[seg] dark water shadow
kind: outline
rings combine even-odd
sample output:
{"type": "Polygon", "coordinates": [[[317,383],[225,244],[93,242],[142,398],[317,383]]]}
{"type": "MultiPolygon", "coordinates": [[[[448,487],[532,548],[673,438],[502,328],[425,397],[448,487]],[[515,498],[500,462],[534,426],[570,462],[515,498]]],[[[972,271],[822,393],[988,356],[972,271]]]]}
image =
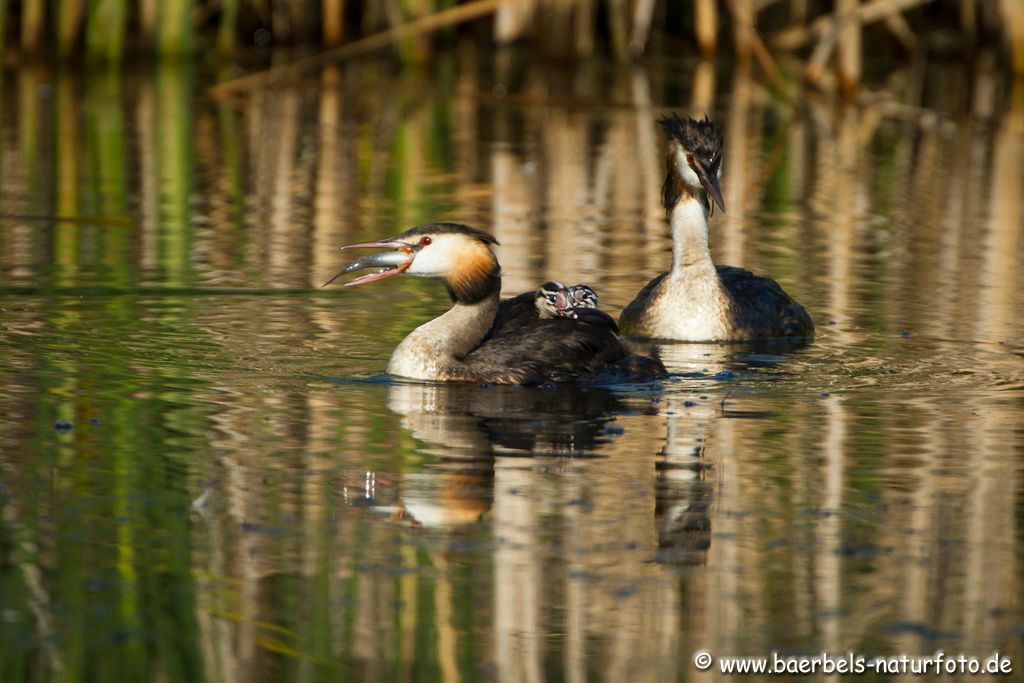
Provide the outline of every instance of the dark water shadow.
{"type": "MultiPolygon", "coordinates": [[[[618,432],[614,425],[615,415],[634,410],[641,400],[605,387],[580,387],[568,385],[541,387],[469,384],[465,383],[436,384],[397,381],[388,386],[388,408],[402,417],[402,423],[416,438],[426,442],[428,450],[439,458],[458,459],[506,456],[593,457],[596,448],[614,438],[618,432]]],[[[649,401],[645,409],[654,413],[649,401]]]]}

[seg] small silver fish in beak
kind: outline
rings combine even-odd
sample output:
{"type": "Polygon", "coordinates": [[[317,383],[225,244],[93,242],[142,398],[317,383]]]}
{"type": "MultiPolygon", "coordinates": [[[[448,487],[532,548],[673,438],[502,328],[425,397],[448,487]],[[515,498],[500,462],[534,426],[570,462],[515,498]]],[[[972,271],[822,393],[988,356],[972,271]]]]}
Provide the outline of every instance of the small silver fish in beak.
{"type": "Polygon", "coordinates": [[[353,286],[375,281],[403,273],[412,263],[418,246],[395,240],[388,241],[373,241],[344,245],[341,249],[368,248],[394,249],[394,251],[378,253],[359,259],[336,274],[321,287],[324,287],[332,283],[341,275],[365,268],[383,268],[384,270],[361,276],[345,284],[345,286],[353,286]]]}

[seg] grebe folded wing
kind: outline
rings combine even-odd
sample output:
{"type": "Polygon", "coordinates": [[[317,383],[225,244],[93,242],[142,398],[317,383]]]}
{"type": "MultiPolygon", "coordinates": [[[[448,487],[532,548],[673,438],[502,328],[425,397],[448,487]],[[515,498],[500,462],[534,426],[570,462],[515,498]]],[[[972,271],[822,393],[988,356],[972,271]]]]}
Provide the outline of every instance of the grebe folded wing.
{"type": "Polygon", "coordinates": [[[717,265],[716,271],[725,288],[731,296],[733,305],[737,310],[737,316],[745,321],[754,338],[797,337],[811,337],[814,333],[814,324],[806,309],[785,292],[774,279],[756,275],[748,270],[731,266],[717,265]]]}
{"type": "Polygon", "coordinates": [[[499,383],[535,384],[550,381],[556,382],[582,380],[603,370],[615,370],[628,354],[626,347],[622,345],[610,327],[602,320],[600,324],[569,318],[538,319],[532,324],[486,340],[462,359],[464,367],[472,373],[474,379],[499,383]]]}

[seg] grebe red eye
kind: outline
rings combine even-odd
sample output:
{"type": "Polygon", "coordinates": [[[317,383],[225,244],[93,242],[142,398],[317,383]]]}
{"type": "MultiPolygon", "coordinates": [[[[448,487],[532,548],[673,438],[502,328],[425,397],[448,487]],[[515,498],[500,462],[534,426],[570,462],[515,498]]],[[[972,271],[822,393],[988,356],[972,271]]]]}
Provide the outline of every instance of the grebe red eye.
{"type": "Polygon", "coordinates": [[[429,236],[423,236],[420,241],[421,246],[427,246],[431,244],[433,239],[429,236]]]}
{"type": "Polygon", "coordinates": [[[692,166],[694,164],[694,160],[692,155],[691,154],[687,154],[686,156],[686,160],[688,164],[692,166]]]}

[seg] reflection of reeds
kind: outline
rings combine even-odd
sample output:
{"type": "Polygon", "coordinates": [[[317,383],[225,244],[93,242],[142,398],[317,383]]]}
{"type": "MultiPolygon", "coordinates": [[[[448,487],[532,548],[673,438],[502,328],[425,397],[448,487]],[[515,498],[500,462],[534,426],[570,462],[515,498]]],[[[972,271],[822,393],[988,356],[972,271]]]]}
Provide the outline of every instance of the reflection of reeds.
{"type": "Polygon", "coordinates": [[[193,119],[190,114],[190,65],[169,60],[160,64],[157,75],[155,107],[153,111],[154,155],[156,166],[158,231],[160,247],[160,264],[164,269],[167,282],[180,286],[186,284],[191,265],[192,255],[191,195],[193,182],[192,144],[193,119]]]}
{"type": "Polygon", "coordinates": [[[1018,74],[1024,74],[1024,4],[1013,0],[1001,0],[999,7],[1002,17],[1002,23],[1005,29],[1005,40],[1012,56],[1012,64],[1014,72],[1018,74]]]}
{"type": "Polygon", "coordinates": [[[717,1],[713,0],[695,0],[695,33],[698,46],[702,55],[706,57],[712,55],[715,51],[717,43],[718,21],[717,1]]]}
{"type": "MultiPolygon", "coordinates": [[[[180,348],[165,376],[153,375],[134,338],[109,359],[53,366],[56,386],[40,387],[17,375],[47,361],[54,343],[12,345],[0,429],[3,463],[27,484],[4,489],[4,520],[21,553],[15,585],[30,632],[60,631],[43,645],[50,666],[78,673],[88,660],[106,677],[185,679],[205,666],[210,680],[257,679],[268,664],[302,675],[321,669],[355,681],[480,674],[480,670],[539,679],[560,656],[571,681],[608,671],[608,678],[678,679],[697,644],[732,653],[766,652],[780,642],[837,650],[876,638],[885,647],[927,652],[917,632],[889,636],[878,626],[908,617],[954,635],[958,649],[996,648],[1002,622],[1020,610],[1019,525],[1010,514],[1021,483],[1011,451],[1020,440],[1020,410],[984,386],[948,402],[909,396],[898,412],[875,388],[843,388],[818,402],[819,373],[732,400],[766,410],[754,419],[713,405],[645,404],[615,417],[626,431],[595,446],[596,459],[482,458],[469,474],[440,474],[424,465],[488,447],[479,419],[453,410],[411,418],[385,411],[379,383],[322,386],[255,361],[295,352],[304,367],[381,368],[392,343],[426,316],[409,293],[443,308],[440,288],[395,281],[371,295],[345,293],[332,300],[243,297],[197,306],[202,331],[188,330],[187,319],[144,310],[133,293],[90,311],[55,296],[32,326],[51,324],[62,334],[112,324],[119,335],[160,322],[202,347],[198,372],[180,348]],[[341,491],[377,472],[407,499],[420,495],[460,528],[408,531],[342,501],[341,491]],[[111,401],[104,420],[119,432],[99,449],[85,437],[53,448],[49,430],[25,429],[40,408],[62,419],[78,419],[83,395],[111,401]],[[88,621],[54,614],[51,604],[95,606],[101,598],[111,633],[147,633],[161,657],[96,646],[88,621]],[[670,508],[695,523],[698,563],[678,568],[656,561],[670,508]],[[5,502],[40,480],[55,502],[30,508],[5,502]],[[89,598],[99,566],[125,594],[89,598]],[[493,489],[466,502],[458,488],[492,477],[493,489]],[[210,490],[203,519],[187,520],[190,498],[210,490]],[[373,346],[352,361],[337,350],[356,339],[373,346]],[[64,507],[57,543],[42,521],[64,507]],[[209,340],[224,339],[230,356],[221,360],[209,340]],[[205,366],[217,361],[232,369],[222,378],[205,366]]],[[[841,110],[814,103],[806,118],[784,119],[746,71],[724,84],[729,110],[716,105],[707,62],[690,88],[639,68],[571,79],[530,71],[530,92],[559,95],[512,105],[491,98],[488,79],[469,58],[426,86],[395,83],[386,66],[352,63],[281,91],[211,104],[195,97],[189,70],[166,64],[154,82],[122,82],[119,69],[97,73],[83,86],[68,72],[20,71],[2,156],[10,182],[4,208],[35,213],[138,213],[140,228],[2,224],[5,266],[16,258],[21,279],[37,282],[55,270],[70,287],[91,276],[122,289],[152,281],[184,287],[232,283],[312,289],[336,268],[341,241],[393,233],[398,223],[468,215],[501,235],[508,284],[525,289],[547,276],[588,278],[613,310],[667,264],[668,245],[658,191],[663,161],[654,108],[684,92],[727,127],[726,218],[715,216],[715,248],[779,279],[819,316],[823,363],[838,362],[866,328],[874,345],[864,362],[900,353],[893,333],[924,308],[941,339],[994,342],[1019,338],[1021,113],[993,98],[977,106],[985,119],[968,126],[929,111],[918,81],[899,92],[901,109],[854,103],[841,110]]],[[[703,350],[688,362],[712,372],[728,361],[703,350]]],[[[972,344],[960,344],[967,365],[992,363],[972,344]]],[[[854,384],[867,367],[831,375],[854,384]]],[[[975,77],[978,92],[1000,89],[975,77]]],[[[4,662],[17,646],[3,638],[4,662]]]]}
{"type": "Polygon", "coordinates": [[[111,62],[120,61],[124,50],[125,34],[125,26],[127,18],[127,10],[126,3],[122,0],[100,0],[90,4],[88,20],[88,29],[86,37],[87,52],[93,60],[101,59],[111,62]]]}
{"type": "MultiPolygon", "coordinates": [[[[20,27],[21,38],[20,45],[26,51],[31,53],[37,50],[42,42],[44,31],[45,12],[46,0],[24,0],[22,9],[20,27]]],[[[8,3],[5,2],[3,6],[4,11],[8,10],[8,3]]]]}
{"type": "Polygon", "coordinates": [[[190,52],[193,46],[193,27],[191,15],[192,5],[192,0],[162,0],[159,4],[159,12],[157,24],[157,45],[160,52],[166,54],[181,54],[190,52]]]}
{"type": "Polygon", "coordinates": [[[79,37],[85,12],[85,5],[84,0],[61,0],[56,4],[57,24],[57,49],[60,56],[65,57],[71,54],[79,37]]]}

